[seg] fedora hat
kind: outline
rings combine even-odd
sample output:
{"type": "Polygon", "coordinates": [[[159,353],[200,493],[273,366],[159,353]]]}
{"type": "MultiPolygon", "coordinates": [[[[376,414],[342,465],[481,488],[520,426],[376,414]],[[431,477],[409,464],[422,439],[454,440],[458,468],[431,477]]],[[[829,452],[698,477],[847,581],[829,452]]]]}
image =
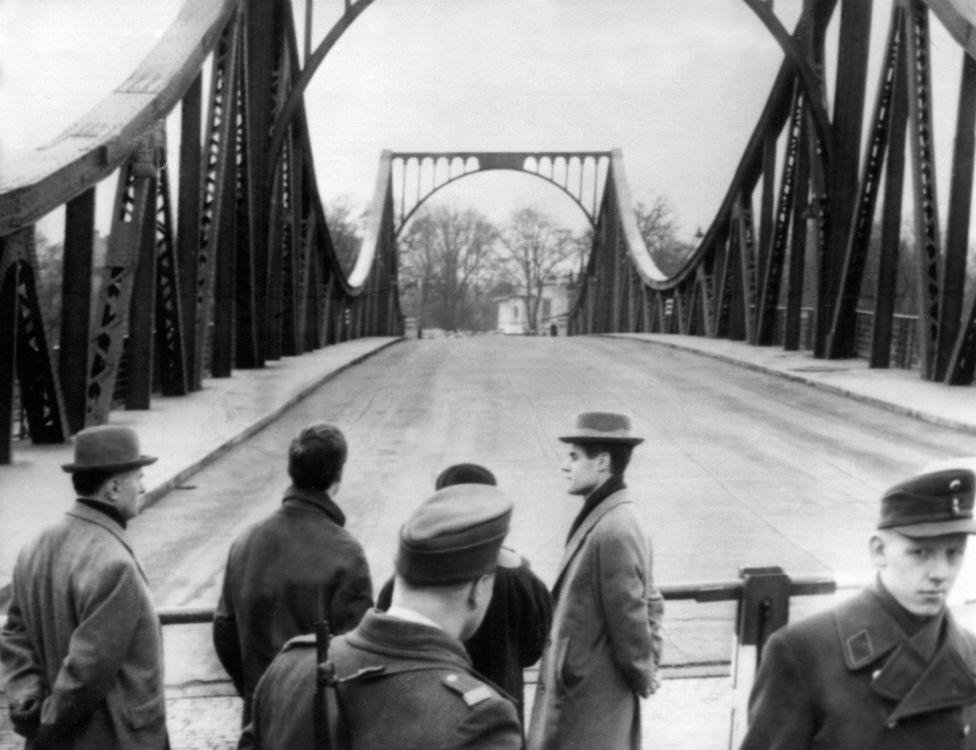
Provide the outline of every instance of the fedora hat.
{"type": "Polygon", "coordinates": [[[85,471],[110,471],[121,472],[154,463],[158,458],[141,454],[137,433],[129,427],[107,425],[83,429],[74,437],[74,462],[62,465],[63,470],[70,473],[85,471]]]}
{"type": "Polygon", "coordinates": [[[633,446],[643,442],[643,438],[631,436],[631,421],[626,415],[607,412],[585,412],[577,415],[572,433],[558,438],[562,442],[577,444],[595,443],[613,445],[628,445],[633,446]]]}

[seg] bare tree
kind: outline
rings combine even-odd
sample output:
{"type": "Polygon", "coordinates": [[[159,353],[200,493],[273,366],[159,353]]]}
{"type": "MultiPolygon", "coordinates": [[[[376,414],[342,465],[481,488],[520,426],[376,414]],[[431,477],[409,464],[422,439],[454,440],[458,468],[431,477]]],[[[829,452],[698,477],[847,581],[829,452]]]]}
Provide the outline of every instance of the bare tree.
{"type": "Polygon", "coordinates": [[[567,270],[572,261],[579,253],[579,240],[568,230],[554,226],[550,218],[535,208],[525,208],[514,212],[510,223],[502,233],[499,254],[503,267],[525,303],[529,331],[537,332],[543,290],[546,283],[553,280],[558,272],[567,270]]]}
{"type": "Polygon", "coordinates": [[[356,261],[362,241],[363,225],[366,215],[366,209],[357,209],[351,195],[343,194],[334,197],[325,207],[325,215],[327,227],[340,264],[346,274],[351,271],[356,261]]]}
{"type": "Polygon", "coordinates": [[[449,330],[468,328],[482,329],[486,327],[484,304],[491,283],[489,263],[498,233],[493,224],[482,213],[470,208],[461,210],[445,205],[420,210],[398,241],[400,252],[400,274],[404,287],[410,289],[421,323],[434,324],[449,330]]]}
{"type": "Polygon", "coordinates": [[[678,240],[678,228],[670,201],[664,195],[654,195],[648,203],[638,201],[635,210],[639,231],[651,256],[662,272],[669,276],[679,271],[695,248],[689,243],[678,240]]]}

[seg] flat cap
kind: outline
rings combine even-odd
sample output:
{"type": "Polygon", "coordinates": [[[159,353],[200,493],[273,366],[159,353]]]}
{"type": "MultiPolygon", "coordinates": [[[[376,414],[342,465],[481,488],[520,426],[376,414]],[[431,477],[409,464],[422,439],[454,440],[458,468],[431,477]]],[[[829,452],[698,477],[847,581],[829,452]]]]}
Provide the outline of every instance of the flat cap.
{"type": "Polygon", "coordinates": [[[974,501],[976,497],[976,474],[969,468],[950,468],[919,474],[890,488],[882,498],[881,517],[877,529],[893,529],[907,536],[916,537],[929,537],[957,533],[976,534],[976,522],[973,517],[974,501]]]}
{"type": "Polygon", "coordinates": [[[559,441],[576,444],[598,443],[612,445],[616,444],[633,446],[643,442],[643,438],[631,436],[631,421],[626,415],[609,412],[584,412],[577,415],[574,426],[570,434],[559,437],[559,441]]]}
{"type": "Polygon", "coordinates": [[[419,586],[434,586],[460,583],[495,571],[503,540],[508,532],[513,505],[510,499],[497,487],[481,484],[457,484],[439,490],[415,510],[400,530],[398,550],[395,564],[397,572],[411,584],[419,586]]]}

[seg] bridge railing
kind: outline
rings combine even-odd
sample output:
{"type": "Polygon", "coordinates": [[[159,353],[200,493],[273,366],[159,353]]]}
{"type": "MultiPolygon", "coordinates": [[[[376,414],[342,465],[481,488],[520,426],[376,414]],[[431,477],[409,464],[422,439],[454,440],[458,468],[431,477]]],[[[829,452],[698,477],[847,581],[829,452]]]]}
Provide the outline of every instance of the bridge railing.
{"type": "Polygon", "coordinates": [[[107,421],[121,383],[125,409],[148,409],[154,392],[176,397],[201,388],[203,377],[229,377],[233,369],[261,367],[268,361],[365,335],[398,335],[401,330],[393,251],[366,245],[348,278],[336,255],[318,191],[303,100],[304,87],[335,42],[371,0],[344,1],[339,19],[313,52],[307,36],[304,58],[299,54],[291,3],[254,0],[186,0],[175,21],[127,80],[59,136],[6,169],[0,183],[0,426],[0,463],[11,462],[11,426],[22,409],[33,443],[59,443],[84,427],[107,421]],[[64,227],[58,289],[40,296],[36,224],[53,211],[64,209],[64,227]],[[115,177],[116,188],[105,257],[96,257],[96,187],[115,177]],[[52,298],[61,300],[59,338],[54,341],[44,313],[52,298]],[[179,110],[179,135],[168,133],[169,115],[179,110]],[[178,165],[174,199],[170,171],[178,165]]]}
{"type": "MultiPolygon", "coordinates": [[[[730,690],[730,748],[737,747],[746,723],[746,703],[759,662],[763,645],[771,634],[789,621],[791,598],[830,594],[836,592],[836,584],[832,579],[824,577],[801,577],[792,579],[777,567],[741,569],[739,579],[704,583],[665,584],[659,587],[666,601],[693,601],[699,603],[735,602],[737,608],[732,636],[733,648],[730,690]]],[[[170,607],[157,609],[161,624],[165,626],[205,624],[212,622],[214,611],[208,607],[170,607]]]]}
{"type": "Polygon", "coordinates": [[[806,338],[815,357],[837,359],[866,355],[872,367],[898,366],[915,361],[923,379],[970,385],[976,373],[976,280],[966,273],[976,125],[976,7],[952,0],[892,2],[886,44],[876,75],[877,91],[873,112],[864,119],[873,3],[806,2],[793,34],[784,29],[768,2],[745,0],[784,51],[784,60],[713,222],[683,266],[671,275],[664,274],[638,232],[619,151],[615,153],[596,227],[592,251],[570,319],[570,332],[669,332],[727,338],[755,345],[781,344],[786,350],[802,349],[806,338]],[[934,17],[959,49],[962,65],[956,122],[947,223],[940,224],[937,198],[930,27],[934,17]],[[912,309],[920,311],[912,336],[904,329],[908,319],[895,313],[898,270],[917,282],[912,309]],[[900,246],[905,171],[910,169],[914,230],[907,253],[900,246]],[[836,59],[827,61],[826,38],[836,30],[836,59]],[[834,71],[833,102],[828,101],[823,71],[834,71]],[[868,343],[863,332],[864,307],[874,318],[868,343]],[[869,290],[866,268],[878,268],[869,290]]]}

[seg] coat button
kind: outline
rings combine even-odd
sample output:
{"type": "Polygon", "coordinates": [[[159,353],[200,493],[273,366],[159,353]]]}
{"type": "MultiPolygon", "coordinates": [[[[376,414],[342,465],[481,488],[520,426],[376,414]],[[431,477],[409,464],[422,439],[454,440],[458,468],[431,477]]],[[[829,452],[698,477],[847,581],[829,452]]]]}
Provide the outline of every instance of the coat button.
{"type": "Polygon", "coordinates": [[[970,733],[970,726],[969,724],[965,724],[962,728],[961,733],[963,737],[968,737],[970,733]]]}
{"type": "Polygon", "coordinates": [[[889,730],[894,730],[897,726],[897,721],[891,721],[886,725],[889,730]]]}

